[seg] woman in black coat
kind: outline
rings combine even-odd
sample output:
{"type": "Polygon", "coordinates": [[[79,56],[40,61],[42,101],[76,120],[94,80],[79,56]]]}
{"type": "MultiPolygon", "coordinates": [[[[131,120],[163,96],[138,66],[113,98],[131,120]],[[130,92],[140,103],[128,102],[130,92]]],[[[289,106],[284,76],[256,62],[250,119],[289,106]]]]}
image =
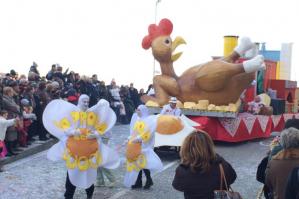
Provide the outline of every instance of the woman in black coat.
{"type": "Polygon", "coordinates": [[[199,131],[195,131],[186,137],[182,146],[180,154],[181,156],[181,164],[177,167],[174,179],[172,185],[176,190],[184,192],[185,199],[214,199],[214,190],[219,190],[221,181],[219,163],[223,166],[228,186],[234,182],[236,178],[236,173],[232,166],[220,156],[215,152],[213,141],[207,133],[199,131]]]}

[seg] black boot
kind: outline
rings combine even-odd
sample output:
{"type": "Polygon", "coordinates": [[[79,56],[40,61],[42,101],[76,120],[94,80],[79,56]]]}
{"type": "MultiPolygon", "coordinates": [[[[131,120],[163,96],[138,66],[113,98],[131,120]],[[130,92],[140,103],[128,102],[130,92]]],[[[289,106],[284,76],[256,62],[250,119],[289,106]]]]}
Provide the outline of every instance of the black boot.
{"type": "Polygon", "coordinates": [[[65,199],[73,199],[74,194],[76,189],[76,185],[75,187],[70,181],[68,173],[67,174],[65,186],[66,190],[64,194],[65,199]]]}
{"type": "Polygon", "coordinates": [[[13,150],[13,142],[9,141],[8,140],[6,144],[7,146],[7,153],[8,151],[7,156],[13,156],[18,154],[19,153],[15,153],[13,150]]]}
{"type": "Polygon", "coordinates": [[[137,179],[134,185],[131,186],[132,189],[142,188],[142,171],[141,169],[138,175],[137,179]]]}
{"type": "Polygon", "coordinates": [[[92,199],[93,194],[94,190],[94,184],[87,189],[85,189],[86,195],[87,193],[87,199],[92,199]]]}
{"type": "Polygon", "coordinates": [[[146,178],[146,183],[144,187],[142,188],[146,189],[149,189],[153,184],[153,182],[150,174],[150,170],[146,169],[142,170],[144,171],[146,178]]]}

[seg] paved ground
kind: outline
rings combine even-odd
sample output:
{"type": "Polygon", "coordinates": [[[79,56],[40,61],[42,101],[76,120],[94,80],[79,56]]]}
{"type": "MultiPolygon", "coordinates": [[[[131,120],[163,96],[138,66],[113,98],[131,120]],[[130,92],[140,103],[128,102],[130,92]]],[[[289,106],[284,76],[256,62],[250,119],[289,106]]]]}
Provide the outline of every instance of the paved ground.
{"type": "MultiPolygon", "coordinates": [[[[42,152],[30,157],[12,163],[5,166],[6,171],[0,174],[0,199],[63,199],[66,170],[63,162],[52,162],[46,159],[46,152],[42,152]]],[[[259,162],[266,153],[268,147],[269,139],[263,140],[253,141],[236,144],[216,143],[217,152],[232,164],[237,173],[238,177],[233,186],[246,199],[255,199],[257,193],[261,186],[255,179],[256,168],[259,162]]],[[[179,162],[178,155],[172,152],[168,153],[163,152],[159,153],[164,165],[164,171],[153,175],[154,185],[151,189],[146,191],[142,190],[136,191],[126,189],[122,184],[125,169],[123,163],[121,168],[113,171],[118,179],[116,186],[112,188],[97,187],[94,196],[95,199],[102,199],[106,198],[115,199],[171,199],[175,198],[178,199],[183,198],[183,194],[174,190],[171,185],[173,178],[175,169],[179,162]]],[[[120,125],[113,128],[114,134],[111,141],[111,146],[116,146],[122,143],[128,134],[128,125],[120,125]]],[[[76,199],[86,198],[83,189],[77,189],[75,196],[76,199]]]]}

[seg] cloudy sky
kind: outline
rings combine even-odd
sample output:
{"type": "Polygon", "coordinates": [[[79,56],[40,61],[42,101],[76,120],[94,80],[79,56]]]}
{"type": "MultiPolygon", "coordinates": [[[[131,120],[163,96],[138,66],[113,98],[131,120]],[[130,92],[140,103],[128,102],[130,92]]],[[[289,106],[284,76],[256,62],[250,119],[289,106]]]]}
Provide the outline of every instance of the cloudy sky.
{"type": "MultiPolygon", "coordinates": [[[[153,71],[153,58],[150,51],[142,49],[141,44],[142,39],[147,33],[147,26],[155,21],[155,10],[156,0],[111,0],[107,1],[91,0],[0,0],[0,72],[7,72],[13,68],[21,74],[27,74],[32,61],[38,62],[40,73],[45,74],[53,63],[58,63],[64,67],[86,75],[98,74],[98,77],[108,83],[115,77],[118,84],[128,84],[133,81],[138,88],[145,87],[152,81],[153,71]]],[[[188,44],[179,48],[184,52],[182,57],[175,64],[175,69],[178,75],[189,67],[210,60],[212,55],[223,55],[223,35],[250,36],[254,42],[266,42],[269,50],[280,50],[281,43],[288,42],[293,42],[292,78],[299,80],[299,31],[297,27],[299,15],[299,1],[293,0],[277,1],[279,0],[265,1],[253,0],[249,1],[237,0],[161,0],[157,7],[157,21],[165,17],[170,19],[175,26],[171,37],[182,36],[188,44]]]]}

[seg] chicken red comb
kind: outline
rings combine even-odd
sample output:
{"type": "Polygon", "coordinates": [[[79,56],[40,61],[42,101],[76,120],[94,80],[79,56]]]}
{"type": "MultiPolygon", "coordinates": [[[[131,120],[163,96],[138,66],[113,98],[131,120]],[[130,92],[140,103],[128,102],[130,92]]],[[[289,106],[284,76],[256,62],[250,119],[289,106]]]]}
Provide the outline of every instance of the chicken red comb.
{"type": "Polygon", "coordinates": [[[149,49],[151,46],[152,41],[156,38],[163,35],[169,35],[171,34],[173,29],[173,25],[171,21],[168,19],[165,18],[160,21],[158,26],[155,24],[153,24],[149,25],[148,30],[148,32],[149,34],[143,38],[142,45],[143,48],[145,49],[149,49]]]}

